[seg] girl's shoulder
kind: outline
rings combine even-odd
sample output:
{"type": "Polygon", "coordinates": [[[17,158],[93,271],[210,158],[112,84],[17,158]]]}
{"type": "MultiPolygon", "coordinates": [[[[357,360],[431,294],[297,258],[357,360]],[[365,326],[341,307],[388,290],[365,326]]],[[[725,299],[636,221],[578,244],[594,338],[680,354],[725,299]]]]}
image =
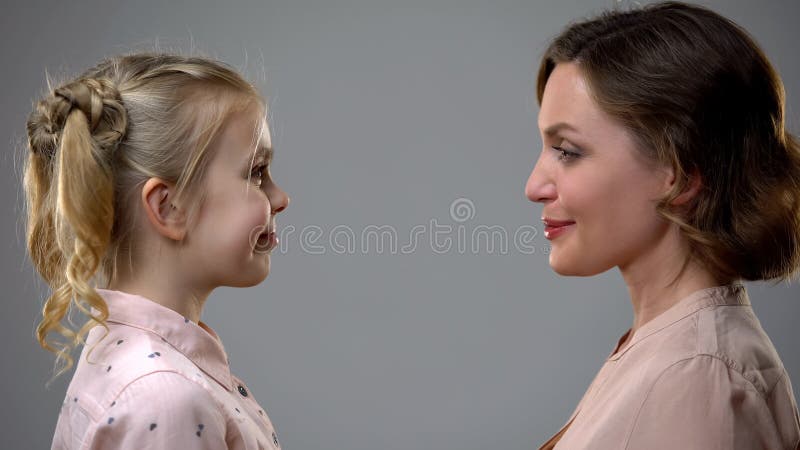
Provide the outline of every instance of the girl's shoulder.
{"type": "Polygon", "coordinates": [[[76,369],[67,391],[67,399],[84,410],[91,417],[96,419],[104,414],[133,383],[148,383],[152,375],[167,372],[179,375],[179,379],[184,379],[187,389],[202,388],[207,390],[211,388],[207,379],[192,361],[161,337],[149,331],[138,328],[109,323],[107,332],[101,327],[96,327],[90,332],[77,364],[76,369]]]}

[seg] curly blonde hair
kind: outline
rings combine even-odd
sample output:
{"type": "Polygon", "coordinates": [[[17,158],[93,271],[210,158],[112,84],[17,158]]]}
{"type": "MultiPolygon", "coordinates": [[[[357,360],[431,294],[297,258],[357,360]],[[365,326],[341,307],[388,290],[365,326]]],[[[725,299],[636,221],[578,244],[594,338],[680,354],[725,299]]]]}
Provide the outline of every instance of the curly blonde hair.
{"type": "Polygon", "coordinates": [[[175,203],[185,201],[190,222],[202,202],[203,194],[199,184],[210,158],[210,144],[230,115],[256,104],[264,111],[265,105],[256,88],[228,66],[208,58],[145,53],[113,57],[101,62],[75,79],[54,89],[37,103],[27,122],[29,152],[25,163],[23,180],[27,210],[26,242],[33,265],[52,290],[43,307],[43,317],[37,328],[37,339],[43,348],[56,354],[56,377],[73,366],[72,350],[83,342],[84,337],[94,325],[106,326],[108,307],[96,290],[97,286],[107,286],[117,275],[121,258],[127,257],[132,262],[133,248],[131,238],[137,212],[138,188],[150,177],[158,177],[176,185],[175,203]],[[85,324],[76,330],[61,323],[75,307],[89,317],[85,324]],[[53,331],[65,339],[54,341],[49,336],[53,331]]]}

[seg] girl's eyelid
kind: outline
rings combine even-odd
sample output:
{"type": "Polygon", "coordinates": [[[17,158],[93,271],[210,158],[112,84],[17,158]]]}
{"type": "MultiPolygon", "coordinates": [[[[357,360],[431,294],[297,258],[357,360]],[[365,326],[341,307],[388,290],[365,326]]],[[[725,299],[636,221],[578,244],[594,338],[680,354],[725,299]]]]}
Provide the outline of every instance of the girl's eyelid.
{"type": "Polygon", "coordinates": [[[268,183],[270,183],[271,175],[269,169],[269,161],[262,161],[255,165],[250,173],[250,181],[257,184],[260,187],[264,187],[268,183]],[[260,175],[257,175],[257,172],[260,172],[260,175]]]}
{"type": "Polygon", "coordinates": [[[263,163],[256,163],[251,169],[249,173],[248,178],[252,181],[257,180],[260,185],[263,181],[268,175],[268,165],[263,163]]]}
{"type": "Polygon", "coordinates": [[[260,160],[262,161],[258,161],[252,166],[251,171],[251,173],[256,171],[259,170],[267,170],[269,166],[269,162],[265,160],[260,160]]]}

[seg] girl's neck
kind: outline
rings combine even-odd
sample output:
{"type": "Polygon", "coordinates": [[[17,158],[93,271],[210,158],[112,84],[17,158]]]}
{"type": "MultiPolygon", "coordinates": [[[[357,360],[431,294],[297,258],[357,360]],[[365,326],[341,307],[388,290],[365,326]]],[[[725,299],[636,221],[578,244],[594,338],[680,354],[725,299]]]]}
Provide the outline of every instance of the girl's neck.
{"type": "Polygon", "coordinates": [[[138,277],[135,279],[115,280],[110,283],[107,289],[120,291],[141,296],[177,312],[197,324],[200,320],[204,304],[210,292],[200,292],[175,280],[168,280],[163,277],[153,278],[138,277]]]}

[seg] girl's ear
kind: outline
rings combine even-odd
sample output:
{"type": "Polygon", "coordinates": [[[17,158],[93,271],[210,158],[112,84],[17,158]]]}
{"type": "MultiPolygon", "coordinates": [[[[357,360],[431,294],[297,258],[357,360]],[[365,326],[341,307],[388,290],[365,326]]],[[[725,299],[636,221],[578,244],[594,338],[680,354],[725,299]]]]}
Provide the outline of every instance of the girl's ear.
{"type": "Polygon", "coordinates": [[[172,203],[174,196],[174,186],[170,183],[158,178],[149,178],[142,189],[142,204],[149,221],[159,234],[170,239],[177,241],[181,241],[186,235],[186,216],[184,211],[180,208],[172,203]]]}

